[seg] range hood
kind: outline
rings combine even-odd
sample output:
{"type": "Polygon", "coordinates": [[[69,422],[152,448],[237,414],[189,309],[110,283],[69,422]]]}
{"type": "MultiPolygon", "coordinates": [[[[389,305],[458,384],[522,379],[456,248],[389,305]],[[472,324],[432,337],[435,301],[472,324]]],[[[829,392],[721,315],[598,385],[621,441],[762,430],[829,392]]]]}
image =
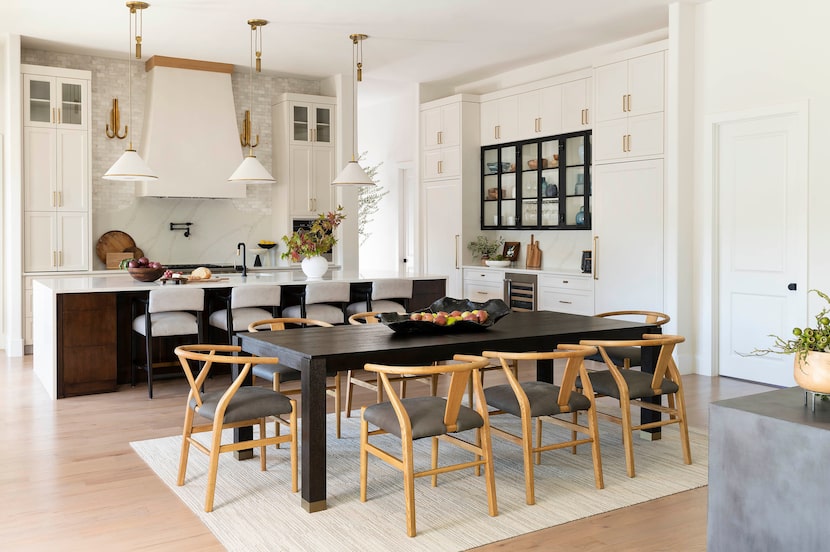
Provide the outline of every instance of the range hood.
{"type": "Polygon", "coordinates": [[[227,181],[242,161],[243,157],[237,127],[231,77],[233,65],[158,56],[154,56],[147,61],[145,67],[148,74],[143,133],[139,155],[160,175],[157,181],[136,182],[136,196],[190,198],[241,198],[246,196],[246,184],[227,181]]]}

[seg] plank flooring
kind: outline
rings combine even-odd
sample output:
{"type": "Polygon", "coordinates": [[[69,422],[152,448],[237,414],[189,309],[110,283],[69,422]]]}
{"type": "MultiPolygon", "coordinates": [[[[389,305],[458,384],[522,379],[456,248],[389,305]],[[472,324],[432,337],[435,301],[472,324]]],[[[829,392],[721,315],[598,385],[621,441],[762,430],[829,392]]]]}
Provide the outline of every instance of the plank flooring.
{"type": "MultiPolygon", "coordinates": [[[[206,552],[224,550],[217,540],[134,453],[128,442],[180,433],[187,387],[183,379],[162,380],[154,383],[154,400],[148,400],[144,384],[134,388],[125,385],[113,393],[51,401],[32,372],[32,357],[8,358],[0,354],[0,393],[3,449],[0,453],[0,499],[3,514],[0,518],[0,547],[4,550],[135,550],[156,551],[179,550],[185,547],[206,552]]],[[[635,550],[645,552],[662,550],[705,551],[706,488],[687,492],[499,542],[477,549],[483,551],[551,550],[551,542],[564,551],[635,550]],[[658,514],[661,523],[648,523],[658,514]]],[[[770,388],[747,382],[693,375],[685,378],[691,426],[706,428],[709,401],[762,392],[770,388]]],[[[355,392],[356,407],[375,398],[372,393],[358,388],[355,392]]],[[[409,386],[413,392],[427,386],[409,386]]]]}

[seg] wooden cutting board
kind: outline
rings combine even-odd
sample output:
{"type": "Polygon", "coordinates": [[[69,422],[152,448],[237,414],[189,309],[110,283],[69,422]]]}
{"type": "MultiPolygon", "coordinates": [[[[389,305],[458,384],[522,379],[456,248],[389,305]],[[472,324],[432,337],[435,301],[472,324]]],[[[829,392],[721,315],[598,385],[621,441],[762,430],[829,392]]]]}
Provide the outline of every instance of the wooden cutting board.
{"type": "Polygon", "coordinates": [[[107,253],[114,253],[123,252],[129,248],[134,248],[136,245],[132,237],[121,231],[110,231],[103,234],[99,239],[96,245],[96,255],[102,262],[106,263],[107,257],[107,253]]]}
{"type": "Polygon", "coordinates": [[[526,262],[526,268],[541,268],[541,251],[539,247],[538,241],[535,241],[533,235],[531,235],[531,240],[527,247],[526,262]]]}

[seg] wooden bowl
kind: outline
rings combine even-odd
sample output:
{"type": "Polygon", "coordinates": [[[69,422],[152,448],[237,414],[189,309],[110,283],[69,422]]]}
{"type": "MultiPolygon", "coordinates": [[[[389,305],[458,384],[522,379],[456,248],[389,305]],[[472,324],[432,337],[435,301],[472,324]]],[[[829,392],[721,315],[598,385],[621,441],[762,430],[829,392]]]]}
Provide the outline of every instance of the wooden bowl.
{"type": "Polygon", "coordinates": [[[164,274],[165,270],[164,268],[134,267],[128,267],[127,270],[134,279],[143,282],[152,282],[157,280],[164,274]]]}

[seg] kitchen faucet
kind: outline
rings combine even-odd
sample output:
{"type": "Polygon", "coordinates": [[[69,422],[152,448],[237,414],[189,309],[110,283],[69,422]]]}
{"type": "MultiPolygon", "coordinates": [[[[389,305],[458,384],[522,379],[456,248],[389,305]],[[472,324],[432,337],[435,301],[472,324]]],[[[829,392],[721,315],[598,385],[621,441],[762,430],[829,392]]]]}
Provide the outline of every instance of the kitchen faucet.
{"type": "Polygon", "coordinates": [[[242,251],[242,276],[247,278],[246,255],[246,246],[244,242],[239,242],[237,245],[237,257],[240,253],[240,246],[242,251]]]}

